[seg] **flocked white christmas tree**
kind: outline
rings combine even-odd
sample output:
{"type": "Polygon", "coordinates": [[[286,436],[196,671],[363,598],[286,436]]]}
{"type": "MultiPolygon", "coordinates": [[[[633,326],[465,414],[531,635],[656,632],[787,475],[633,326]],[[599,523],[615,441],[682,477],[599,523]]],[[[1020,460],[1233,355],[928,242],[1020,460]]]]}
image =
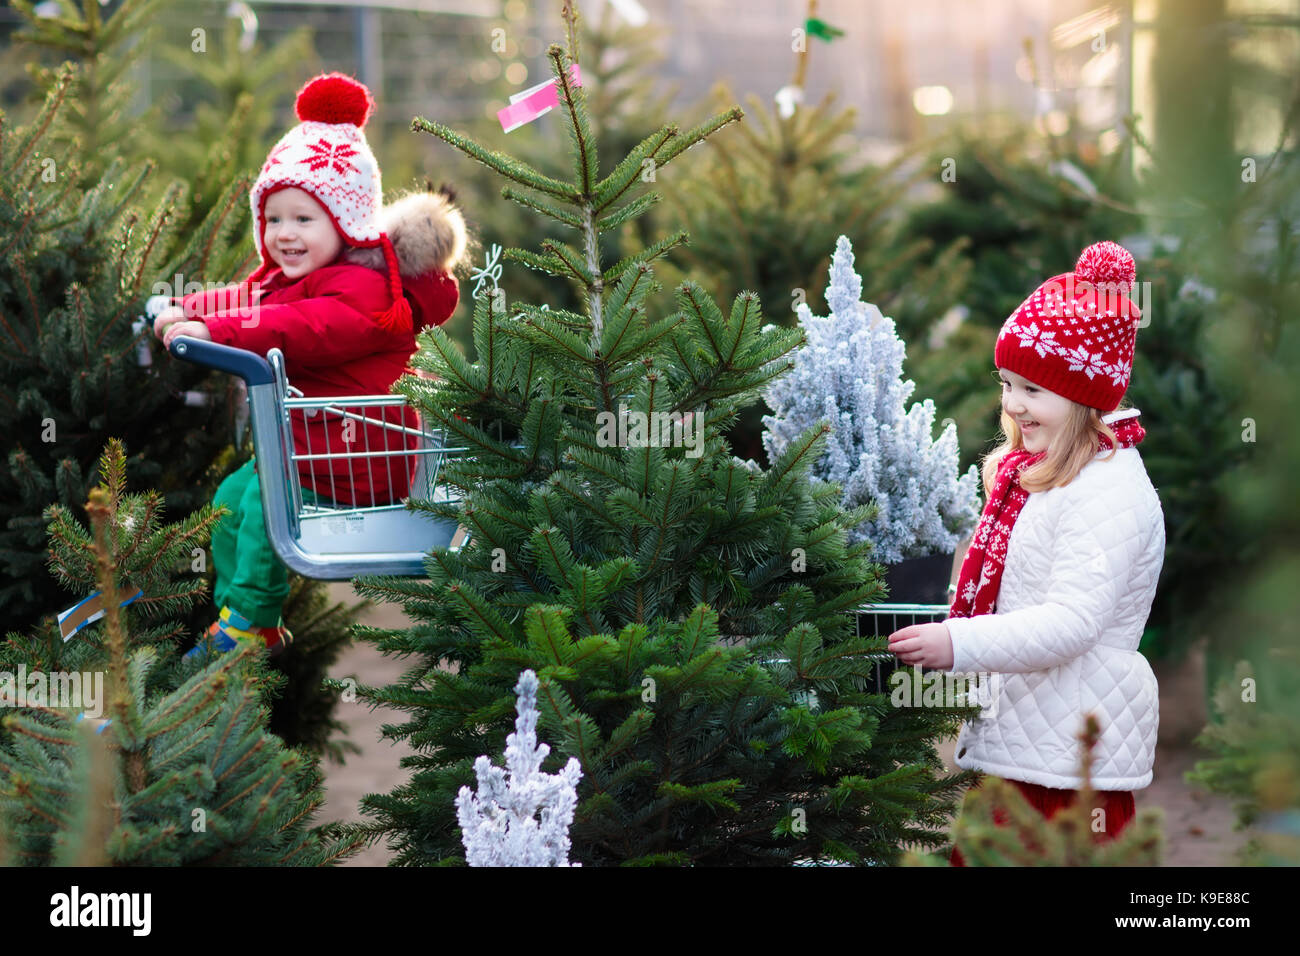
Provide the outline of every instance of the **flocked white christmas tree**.
{"type": "Polygon", "coordinates": [[[507,738],[505,769],[494,766],[487,756],[479,756],[475,762],[477,794],[468,787],[461,787],[456,802],[467,864],[473,867],[528,867],[569,866],[569,831],[577,804],[576,786],[582,774],[579,761],[572,757],[558,774],[542,773],[541,766],[551,749],[545,744],[538,744],[536,735],[538,679],[532,670],[523,671],[516,686],[517,706],[516,731],[507,738]]]}
{"type": "Polygon", "coordinates": [[[775,460],[799,434],[825,418],[833,426],[825,452],[811,472],[815,478],[840,483],[845,509],[875,501],[878,515],[849,533],[850,542],[873,541],[875,561],[889,564],[909,558],[949,552],[974,528],[980,509],[976,467],[959,477],[959,451],[955,426],[950,422],[936,441],[932,436],[936,409],[929,399],[905,409],[915,383],[902,377],[905,348],[891,319],[882,315],[877,306],[861,301],[862,279],[853,271],[854,258],[849,240],[841,235],[833,255],[826,298],[832,314],[816,317],[804,303],[797,310],[808,343],[795,354],[795,370],[772,383],[764,397],[776,414],[764,417],[764,444],[770,460],[775,460]]]}

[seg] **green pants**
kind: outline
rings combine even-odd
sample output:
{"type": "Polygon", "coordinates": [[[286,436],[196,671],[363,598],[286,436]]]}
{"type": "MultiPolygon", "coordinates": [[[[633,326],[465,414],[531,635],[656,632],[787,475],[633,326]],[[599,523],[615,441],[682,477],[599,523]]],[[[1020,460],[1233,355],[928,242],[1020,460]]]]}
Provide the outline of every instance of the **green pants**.
{"type": "Polygon", "coordinates": [[[251,459],[221,483],[214,498],[214,505],[224,505],[231,511],[215,525],[211,541],[215,576],[214,601],[218,610],[226,605],[251,620],[253,625],[273,627],[280,623],[282,607],[289,594],[288,569],[273,551],[267,535],[255,462],[251,459]]]}

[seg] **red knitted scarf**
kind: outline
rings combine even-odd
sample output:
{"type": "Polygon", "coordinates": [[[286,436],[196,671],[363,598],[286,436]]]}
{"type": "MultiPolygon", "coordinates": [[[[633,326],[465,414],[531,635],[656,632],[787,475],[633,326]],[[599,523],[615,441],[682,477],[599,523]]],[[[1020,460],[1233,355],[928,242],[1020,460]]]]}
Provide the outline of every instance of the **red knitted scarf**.
{"type": "MultiPolygon", "coordinates": [[[[1020,449],[1006,454],[999,463],[997,473],[970,547],[962,562],[956,593],[948,617],[968,617],[994,613],[1004,568],[1011,531],[1028,497],[1020,482],[1020,472],[1046,457],[1045,452],[1033,453],[1020,449]]],[[[1145,433],[1137,417],[1131,417],[1112,426],[1121,448],[1131,447],[1143,441],[1145,433]]],[[[1104,435],[1098,441],[1098,452],[1106,451],[1112,445],[1104,435]]]]}

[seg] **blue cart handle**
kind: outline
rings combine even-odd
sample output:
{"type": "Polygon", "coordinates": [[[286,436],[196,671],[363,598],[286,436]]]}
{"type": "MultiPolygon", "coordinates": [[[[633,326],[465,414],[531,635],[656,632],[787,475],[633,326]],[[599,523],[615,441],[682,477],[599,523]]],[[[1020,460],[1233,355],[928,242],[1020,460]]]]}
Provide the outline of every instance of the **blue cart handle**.
{"type": "Polygon", "coordinates": [[[238,376],[244,380],[249,387],[272,384],[275,380],[273,370],[265,358],[254,352],[183,335],[174,337],[168,349],[174,357],[202,366],[224,371],[238,376]]]}

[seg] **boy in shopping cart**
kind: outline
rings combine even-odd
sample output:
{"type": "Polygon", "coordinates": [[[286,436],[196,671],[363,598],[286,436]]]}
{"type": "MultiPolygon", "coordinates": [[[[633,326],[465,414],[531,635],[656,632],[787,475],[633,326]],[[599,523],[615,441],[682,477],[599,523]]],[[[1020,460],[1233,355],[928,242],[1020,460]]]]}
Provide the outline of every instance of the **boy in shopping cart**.
{"type": "MultiPolygon", "coordinates": [[[[251,191],[254,237],[261,264],[243,283],[183,297],[156,318],[153,331],[167,345],[180,334],[261,353],[280,348],[290,382],[306,396],[385,395],[407,367],[418,330],[447,321],[458,303],[458,284],[452,272],[465,253],[465,224],[448,191],[413,193],[382,209],[381,171],[361,130],[375,103],[365,85],[336,72],[316,77],[299,91],[294,108],[300,121],[274,146],[251,191]]],[[[231,510],[214,529],[212,541],[217,617],[205,640],[220,652],[244,642],[263,642],[274,656],[292,640],[280,614],[289,590],[287,569],[272,550],[265,527],[255,461],[250,461],[223,481],[213,501],[231,510]]],[[[330,452],[330,457],[298,461],[303,490],[340,506],[371,506],[399,501],[407,492],[408,473],[387,459],[368,457],[367,449],[392,447],[391,430],[340,418],[297,413],[291,422],[297,452],[330,452]]],[[[387,414],[392,423],[418,426],[412,410],[405,408],[387,414]]],[[[366,417],[385,418],[382,409],[366,417]]]]}

